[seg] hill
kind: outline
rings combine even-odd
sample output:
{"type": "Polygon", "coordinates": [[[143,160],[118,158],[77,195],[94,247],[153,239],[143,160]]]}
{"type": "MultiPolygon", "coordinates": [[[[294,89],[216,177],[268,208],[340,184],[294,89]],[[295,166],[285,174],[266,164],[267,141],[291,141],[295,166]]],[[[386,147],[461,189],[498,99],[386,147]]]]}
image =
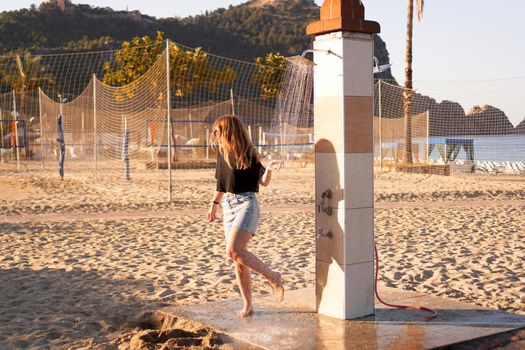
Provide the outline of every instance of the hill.
{"type": "Polygon", "coordinates": [[[516,127],[516,132],[519,134],[521,134],[525,135],[525,117],[516,127]]]}
{"type": "MultiPolygon", "coordinates": [[[[313,0],[251,0],[240,5],[223,8],[201,15],[182,18],[157,18],[145,15],[135,11],[115,11],[110,8],[104,8],[66,3],[65,11],[61,11],[53,6],[46,4],[16,11],[0,12],[0,53],[28,50],[34,53],[60,52],[76,50],[93,50],[117,48],[120,42],[130,39],[135,36],[154,35],[159,30],[165,32],[167,37],[178,43],[192,47],[200,47],[217,55],[248,61],[271,52],[278,52],[286,56],[298,55],[311,46],[312,38],[305,35],[305,25],[319,17],[319,8],[313,0]]],[[[375,36],[375,54],[383,65],[389,62],[388,54],[385,44],[380,37],[375,36]]],[[[393,79],[389,70],[381,78],[393,79]]]]}

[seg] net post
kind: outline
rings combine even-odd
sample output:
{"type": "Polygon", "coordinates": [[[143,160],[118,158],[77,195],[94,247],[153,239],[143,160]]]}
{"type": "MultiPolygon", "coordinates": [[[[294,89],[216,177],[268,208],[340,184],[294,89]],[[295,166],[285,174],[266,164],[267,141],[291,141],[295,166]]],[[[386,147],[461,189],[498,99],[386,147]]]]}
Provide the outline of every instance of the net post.
{"type": "MultiPolygon", "coordinates": [[[[2,114],[2,110],[0,107],[0,133],[1,137],[0,138],[0,142],[3,149],[4,146],[4,140],[3,125],[2,114]]],[[[3,157],[0,157],[1,162],[3,163],[3,157]]]]}
{"type": "Polygon", "coordinates": [[[210,132],[209,128],[206,128],[206,138],[205,142],[206,148],[206,159],[209,159],[209,146],[210,132]]]}
{"type": "Polygon", "coordinates": [[[262,129],[262,125],[260,126],[259,127],[259,139],[258,137],[259,150],[258,150],[261,155],[262,151],[263,135],[262,129]]]}
{"type": "Polygon", "coordinates": [[[123,118],[124,129],[123,150],[123,155],[122,153],[124,164],[124,179],[127,181],[131,180],[130,173],[130,165],[128,152],[129,142],[129,134],[127,117],[126,114],[123,118]]]}
{"type": "Polygon", "coordinates": [[[378,134],[379,150],[380,166],[380,170],[381,174],[383,170],[383,162],[382,141],[382,88],[381,90],[382,81],[380,78],[378,81],[378,134]]]}
{"type": "Polygon", "coordinates": [[[59,94],[58,96],[59,100],[59,113],[63,118],[63,100],[62,95],[59,94]]]}
{"type": "Polygon", "coordinates": [[[429,110],[427,110],[426,115],[427,120],[426,121],[426,138],[425,157],[425,163],[428,164],[429,162],[429,122],[429,114],[430,114],[429,110]]]}
{"type": "Polygon", "coordinates": [[[39,113],[39,117],[40,137],[41,155],[42,167],[42,171],[46,170],[45,169],[44,151],[43,140],[44,140],[43,135],[43,124],[42,117],[43,119],[42,112],[42,106],[41,95],[42,91],[40,87],[38,89],[38,93],[39,113]]]}
{"type": "Polygon", "coordinates": [[[84,158],[84,151],[85,135],[85,124],[84,111],[82,111],[81,114],[81,136],[80,143],[81,141],[80,150],[81,158],[84,158]]]}
{"type": "Polygon", "coordinates": [[[94,128],[93,132],[94,136],[94,171],[95,179],[97,179],[97,169],[98,163],[97,165],[98,158],[97,160],[98,148],[97,126],[97,115],[96,108],[97,110],[96,97],[96,74],[93,74],[93,79],[92,77],[93,83],[93,122],[94,128]]]}
{"type": "Polygon", "coordinates": [[[230,93],[231,103],[232,116],[235,116],[235,110],[233,89],[230,89],[230,93]]]}
{"type": "Polygon", "coordinates": [[[192,115],[190,111],[189,116],[189,131],[190,139],[193,139],[194,137],[193,130],[193,126],[192,115]]]}
{"type": "Polygon", "coordinates": [[[62,145],[65,145],[65,139],[63,127],[64,118],[63,113],[63,100],[62,95],[58,94],[59,102],[59,115],[60,125],[58,125],[57,126],[57,131],[60,139],[60,148],[59,169],[59,173],[62,181],[64,178],[64,169],[63,165],[64,165],[63,161],[65,156],[65,146],[63,150],[62,145]],[[60,128],[58,128],[58,126],[60,126],[60,128]]]}
{"type": "Polygon", "coordinates": [[[172,168],[171,164],[172,160],[172,151],[171,138],[172,134],[171,129],[171,105],[170,82],[170,41],[168,38],[166,41],[166,71],[167,85],[166,89],[167,97],[167,122],[168,144],[168,202],[172,203],[172,168]]]}
{"type": "Polygon", "coordinates": [[[19,157],[20,159],[19,148],[18,127],[18,120],[17,113],[16,108],[17,110],[16,101],[16,94],[15,90],[12,90],[13,100],[13,114],[15,129],[15,146],[16,150],[17,166],[17,172],[21,171],[20,170],[19,157]]]}

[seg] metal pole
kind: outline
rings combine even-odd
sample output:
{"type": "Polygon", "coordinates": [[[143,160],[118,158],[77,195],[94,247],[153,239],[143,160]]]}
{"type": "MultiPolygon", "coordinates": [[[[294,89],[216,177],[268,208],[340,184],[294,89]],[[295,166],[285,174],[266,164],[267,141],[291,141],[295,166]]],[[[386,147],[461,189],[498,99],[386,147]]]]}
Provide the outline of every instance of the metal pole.
{"type": "Polygon", "coordinates": [[[85,123],[84,112],[82,109],[81,116],[81,134],[80,143],[81,141],[80,148],[80,159],[84,159],[84,151],[83,147],[85,142],[85,123]]]}
{"type": "MultiPolygon", "coordinates": [[[[4,141],[3,124],[2,111],[0,108],[0,137],[1,147],[3,150],[4,146],[4,141]]],[[[0,152],[0,163],[3,163],[4,159],[0,152]]]]}
{"type": "Polygon", "coordinates": [[[192,115],[193,114],[189,113],[189,123],[190,135],[190,139],[193,139],[194,138],[193,133],[193,128],[192,115]]]}
{"type": "Polygon", "coordinates": [[[63,118],[63,100],[62,95],[58,95],[59,101],[59,113],[63,118]]]}
{"type": "Polygon", "coordinates": [[[43,128],[43,124],[42,117],[43,119],[42,110],[42,106],[41,95],[42,91],[40,87],[38,89],[39,110],[39,114],[40,122],[39,120],[40,128],[40,138],[41,152],[42,168],[43,172],[45,170],[44,149],[43,142],[44,144],[43,128]]]}
{"type": "Polygon", "coordinates": [[[206,128],[206,159],[209,159],[209,144],[210,132],[209,128],[206,128]]]}
{"type": "Polygon", "coordinates": [[[172,134],[171,129],[171,105],[170,82],[170,41],[168,38],[166,41],[166,62],[167,94],[167,121],[168,143],[168,177],[169,175],[168,184],[168,201],[172,203],[172,164],[171,166],[172,158],[172,149],[171,138],[172,134]]]}
{"type": "Polygon", "coordinates": [[[280,142],[281,146],[280,145],[281,151],[281,160],[287,160],[287,150],[285,147],[286,142],[287,144],[288,125],[287,123],[283,123],[282,120],[282,116],[280,112],[279,117],[280,121],[279,121],[281,132],[281,138],[280,142]]]}
{"type": "Polygon", "coordinates": [[[235,109],[234,98],[233,89],[230,89],[231,102],[232,116],[235,116],[235,109]]]}
{"type": "Polygon", "coordinates": [[[259,146],[259,153],[262,153],[262,146],[261,146],[263,143],[263,137],[262,126],[259,126],[259,136],[258,140],[259,146]]]}
{"type": "Polygon", "coordinates": [[[97,126],[97,114],[96,93],[96,74],[93,74],[93,122],[94,128],[93,132],[94,138],[94,148],[93,146],[94,154],[94,171],[95,179],[97,179],[98,171],[97,167],[98,155],[97,156],[98,151],[98,147],[97,126]]]}
{"type": "Polygon", "coordinates": [[[379,149],[380,167],[380,172],[384,171],[383,170],[383,162],[382,131],[382,91],[381,86],[382,81],[383,80],[379,79],[378,84],[379,84],[378,89],[378,135],[379,149]]]}
{"type": "Polygon", "coordinates": [[[248,133],[250,141],[252,141],[252,132],[251,125],[248,125],[248,133]]]}
{"type": "Polygon", "coordinates": [[[61,157],[65,157],[65,146],[63,150],[62,147],[63,143],[65,145],[64,125],[63,106],[63,100],[61,95],[58,95],[59,101],[59,116],[61,120],[61,133],[59,129],[59,137],[61,134],[60,143],[61,143],[60,150],[61,148],[60,155],[60,162],[59,160],[60,167],[59,165],[60,170],[59,171],[61,176],[61,180],[65,179],[64,178],[64,165],[63,158],[61,157]]]}
{"type": "Polygon", "coordinates": [[[0,140],[2,148],[4,147],[4,138],[3,129],[3,125],[2,110],[0,109],[0,140]]]}
{"type": "Polygon", "coordinates": [[[123,158],[125,170],[125,177],[124,175],[125,180],[129,181],[131,179],[130,176],[130,164],[128,151],[129,143],[129,133],[128,129],[127,116],[124,116],[124,129],[123,150],[123,158]]]}
{"type": "Polygon", "coordinates": [[[16,95],[15,90],[12,90],[13,100],[13,113],[15,129],[15,146],[16,150],[17,166],[17,172],[21,171],[20,170],[19,158],[20,158],[19,152],[19,148],[18,127],[18,118],[16,110],[16,95]]]}
{"type": "Polygon", "coordinates": [[[428,165],[429,159],[429,123],[429,112],[427,109],[427,126],[426,130],[427,134],[427,139],[425,151],[425,161],[428,165]]]}

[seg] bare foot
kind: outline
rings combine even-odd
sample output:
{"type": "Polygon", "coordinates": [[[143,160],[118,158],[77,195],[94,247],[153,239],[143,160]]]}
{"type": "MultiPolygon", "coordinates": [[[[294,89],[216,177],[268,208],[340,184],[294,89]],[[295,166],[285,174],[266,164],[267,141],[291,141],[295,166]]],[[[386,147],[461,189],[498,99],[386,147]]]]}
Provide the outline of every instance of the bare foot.
{"type": "Polygon", "coordinates": [[[252,315],[253,313],[253,306],[249,305],[251,306],[246,306],[241,310],[237,312],[237,315],[241,318],[245,318],[252,315]]]}
{"type": "Polygon", "coordinates": [[[274,290],[277,294],[279,302],[282,302],[284,299],[284,289],[282,277],[280,273],[276,271],[273,280],[272,286],[274,290]]]}

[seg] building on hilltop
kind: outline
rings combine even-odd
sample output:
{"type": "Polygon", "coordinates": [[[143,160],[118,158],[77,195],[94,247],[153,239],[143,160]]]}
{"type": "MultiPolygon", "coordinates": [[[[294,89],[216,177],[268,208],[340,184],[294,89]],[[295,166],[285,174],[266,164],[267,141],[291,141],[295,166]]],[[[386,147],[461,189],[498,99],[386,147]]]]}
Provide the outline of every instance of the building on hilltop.
{"type": "Polygon", "coordinates": [[[63,12],[65,8],[65,0],[45,0],[42,2],[47,3],[56,6],[62,10],[63,12]]]}

